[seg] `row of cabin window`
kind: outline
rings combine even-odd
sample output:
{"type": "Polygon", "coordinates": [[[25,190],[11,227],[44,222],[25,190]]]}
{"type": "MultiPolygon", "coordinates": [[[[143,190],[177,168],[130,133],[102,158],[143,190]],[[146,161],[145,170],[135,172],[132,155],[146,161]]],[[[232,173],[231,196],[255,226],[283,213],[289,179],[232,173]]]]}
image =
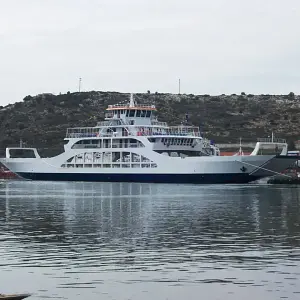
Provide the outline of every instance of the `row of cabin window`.
{"type": "MultiPolygon", "coordinates": [[[[138,153],[126,152],[117,152],[113,151],[115,152],[100,152],[102,153],[96,152],[92,153],[88,152],[86,153],[82,153],[72,157],[67,160],[67,163],[73,163],[73,159],[78,160],[74,163],[83,163],[78,161],[87,160],[86,161],[85,163],[89,163],[89,161],[94,161],[94,163],[99,163],[99,160],[110,158],[113,162],[130,162],[130,158],[132,163],[133,162],[152,163],[153,163],[150,159],[142,155],[136,154],[138,153]]],[[[110,161],[106,161],[106,163],[110,163],[110,161]]]]}
{"type": "MultiPolygon", "coordinates": [[[[84,139],[86,140],[81,140],[75,143],[74,145],[77,144],[98,144],[104,142],[104,143],[108,143],[112,141],[113,141],[113,143],[117,141],[117,139],[94,139],[90,140],[84,139]]],[[[122,143],[131,143],[129,144],[137,143],[141,143],[141,142],[135,139],[120,139],[119,142],[122,143]]]]}
{"type": "MultiPolygon", "coordinates": [[[[73,163],[73,158],[75,161],[75,163],[84,163],[93,163],[91,162],[98,163],[102,161],[104,162],[102,163],[111,163],[109,162],[115,163],[130,162],[130,157],[128,156],[105,155],[104,155],[101,157],[90,157],[86,158],[80,157],[74,157],[68,160],[67,162],[69,163],[73,163]]],[[[131,161],[132,162],[136,162],[149,163],[153,162],[151,160],[143,156],[140,156],[136,154],[132,154],[131,161]]]]}
{"type": "Polygon", "coordinates": [[[80,141],[76,143],[72,146],[72,149],[79,148],[128,148],[137,148],[144,147],[143,143],[139,141],[134,140],[133,139],[131,143],[131,140],[123,139],[125,140],[118,140],[120,141],[113,140],[111,143],[111,140],[105,140],[104,138],[103,142],[100,140],[88,140],[80,141]]]}
{"type": "Polygon", "coordinates": [[[129,164],[124,163],[122,164],[64,164],[60,167],[65,168],[108,168],[157,168],[157,164],[153,163],[143,163],[141,164],[137,163],[133,163],[129,164]]]}
{"type": "MultiPolygon", "coordinates": [[[[150,118],[151,116],[152,111],[151,113],[151,111],[141,110],[126,110],[126,117],[145,117],[150,118]]],[[[125,113],[121,110],[122,111],[118,110],[117,113],[119,116],[121,113],[125,113]]]]}
{"type": "Polygon", "coordinates": [[[191,146],[193,143],[193,139],[186,139],[170,138],[162,138],[161,141],[164,145],[178,145],[191,146]]]}

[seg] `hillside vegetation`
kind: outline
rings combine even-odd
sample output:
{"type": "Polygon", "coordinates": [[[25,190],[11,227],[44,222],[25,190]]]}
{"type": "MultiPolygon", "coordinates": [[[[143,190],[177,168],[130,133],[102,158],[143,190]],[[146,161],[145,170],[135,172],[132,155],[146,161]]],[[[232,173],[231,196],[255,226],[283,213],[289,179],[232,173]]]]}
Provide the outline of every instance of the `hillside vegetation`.
{"type": "MultiPolygon", "coordinates": [[[[300,97],[293,94],[285,95],[247,95],[243,93],[239,95],[222,95],[218,96],[200,95],[178,95],[154,93],[135,94],[135,99],[140,103],[148,103],[155,104],[158,109],[158,116],[160,121],[165,121],[172,125],[179,124],[185,120],[187,113],[189,123],[200,127],[204,136],[218,143],[238,142],[239,136],[245,141],[255,141],[257,137],[268,137],[273,130],[277,137],[286,138],[290,140],[297,140],[299,135],[300,105],[300,97]]],[[[66,130],[69,127],[95,126],[97,121],[103,121],[106,105],[129,101],[129,94],[124,93],[91,91],[92,92],[70,93],[57,95],[49,94],[43,94],[35,96],[26,96],[23,101],[0,108],[0,142],[1,156],[4,155],[5,147],[18,145],[21,138],[29,146],[33,146],[39,148],[43,155],[53,155],[61,151],[66,130]]]]}

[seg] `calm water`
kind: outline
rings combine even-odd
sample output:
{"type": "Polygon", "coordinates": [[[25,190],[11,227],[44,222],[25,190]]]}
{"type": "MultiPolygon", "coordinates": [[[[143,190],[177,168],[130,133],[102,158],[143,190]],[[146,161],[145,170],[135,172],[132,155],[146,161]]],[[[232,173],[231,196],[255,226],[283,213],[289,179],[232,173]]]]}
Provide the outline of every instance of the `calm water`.
{"type": "Polygon", "coordinates": [[[261,185],[227,186],[173,185],[78,183],[49,183],[13,181],[0,183],[0,293],[31,292],[35,295],[29,299],[51,298],[56,299],[117,299],[155,300],[208,299],[300,299],[300,188],[261,185]]]}

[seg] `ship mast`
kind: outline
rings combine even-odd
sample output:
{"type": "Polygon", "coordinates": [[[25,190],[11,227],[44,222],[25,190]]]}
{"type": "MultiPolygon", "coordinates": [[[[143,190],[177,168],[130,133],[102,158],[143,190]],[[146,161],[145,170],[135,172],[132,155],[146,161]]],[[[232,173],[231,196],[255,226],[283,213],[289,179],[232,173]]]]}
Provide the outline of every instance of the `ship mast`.
{"type": "Polygon", "coordinates": [[[239,155],[243,156],[244,154],[242,150],[242,139],[240,136],[240,142],[239,155]]]}
{"type": "Polygon", "coordinates": [[[133,97],[133,93],[131,93],[130,96],[130,102],[129,107],[135,107],[134,98],[133,97]]]}

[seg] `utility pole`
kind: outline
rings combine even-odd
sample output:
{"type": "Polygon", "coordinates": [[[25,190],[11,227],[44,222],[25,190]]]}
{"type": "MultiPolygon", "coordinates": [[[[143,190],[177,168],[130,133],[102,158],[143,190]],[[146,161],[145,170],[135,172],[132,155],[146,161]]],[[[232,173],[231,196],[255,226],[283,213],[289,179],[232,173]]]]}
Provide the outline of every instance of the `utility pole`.
{"type": "Polygon", "coordinates": [[[181,81],[179,77],[179,96],[181,92],[181,81]]]}
{"type": "Polygon", "coordinates": [[[81,90],[81,84],[82,78],[80,76],[79,81],[79,93],[81,90]]]}

